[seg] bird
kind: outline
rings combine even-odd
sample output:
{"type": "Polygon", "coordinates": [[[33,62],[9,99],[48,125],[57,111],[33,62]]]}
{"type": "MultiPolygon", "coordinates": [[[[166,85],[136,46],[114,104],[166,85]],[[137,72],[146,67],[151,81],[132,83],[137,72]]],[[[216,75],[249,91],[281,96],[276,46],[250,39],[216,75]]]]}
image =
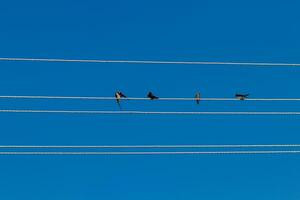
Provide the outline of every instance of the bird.
{"type": "Polygon", "coordinates": [[[121,107],[120,102],[121,98],[126,98],[128,97],[121,92],[122,91],[118,91],[115,93],[115,97],[118,105],[121,111],[121,107]]]}
{"type": "Polygon", "coordinates": [[[153,100],[158,99],[160,98],[156,96],[150,91],[147,96],[150,100],[153,100]]]}
{"type": "Polygon", "coordinates": [[[118,91],[117,94],[122,98],[127,98],[126,94],[125,96],[121,91],[118,91]]]}
{"type": "Polygon", "coordinates": [[[199,104],[200,103],[200,99],[201,95],[200,92],[197,92],[195,96],[196,103],[199,104]]]}
{"type": "Polygon", "coordinates": [[[240,94],[238,93],[234,96],[238,99],[241,100],[245,100],[247,98],[249,98],[247,97],[251,94],[240,94]]]}

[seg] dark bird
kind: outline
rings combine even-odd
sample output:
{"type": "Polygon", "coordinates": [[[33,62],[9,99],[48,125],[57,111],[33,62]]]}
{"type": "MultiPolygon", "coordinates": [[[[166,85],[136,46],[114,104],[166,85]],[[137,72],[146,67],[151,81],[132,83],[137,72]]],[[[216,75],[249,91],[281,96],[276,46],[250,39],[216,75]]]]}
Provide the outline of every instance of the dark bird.
{"type": "Polygon", "coordinates": [[[153,100],[158,99],[160,98],[156,96],[150,91],[147,96],[149,98],[151,99],[149,100],[153,100]]]}
{"type": "Polygon", "coordinates": [[[201,96],[200,92],[197,92],[195,96],[196,103],[199,104],[200,102],[201,96]]]}
{"type": "Polygon", "coordinates": [[[245,100],[247,98],[249,98],[247,97],[251,94],[236,94],[235,97],[240,100],[245,100]]]}
{"type": "Polygon", "coordinates": [[[121,107],[120,102],[121,98],[127,98],[127,96],[122,93],[123,92],[118,91],[115,93],[115,97],[118,105],[121,111],[121,107]]]}
{"type": "Polygon", "coordinates": [[[117,94],[122,98],[127,98],[127,96],[125,96],[122,92],[118,91],[117,94]]]}

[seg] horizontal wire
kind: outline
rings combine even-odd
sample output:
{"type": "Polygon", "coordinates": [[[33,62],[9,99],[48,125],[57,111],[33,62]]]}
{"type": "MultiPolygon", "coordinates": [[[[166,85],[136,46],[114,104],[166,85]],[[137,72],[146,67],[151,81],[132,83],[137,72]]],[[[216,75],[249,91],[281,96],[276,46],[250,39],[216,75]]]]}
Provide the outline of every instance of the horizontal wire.
{"type": "Polygon", "coordinates": [[[32,152],[0,152],[0,155],[199,155],[203,154],[201,155],[209,154],[207,155],[216,154],[221,154],[219,155],[226,154],[299,154],[300,152],[300,151],[296,151],[288,150],[286,151],[176,151],[178,152],[167,151],[155,152],[157,151],[151,152],[146,152],[148,151],[142,152],[36,152],[38,151],[32,152]]]}
{"type": "Polygon", "coordinates": [[[300,112],[182,112],[178,111],[178,112],[174,111],[170,112],[166,111],[167,112],[157,111],[99,111],[89,110],[91,111],[83,110],[0,110],[0,113],[47,113],[68,114],[136,114],[143,115],[141,114],[148,115],[300,115],[300,112]]]}
{"type": "Polygon", "coordinates": [[[41,62],[68,62],[89,63],[115,63],[136,64],[171,64],[192,65],[229,65],[250,66],[262,66],[266,67],[275,66],[285,66],[296,67],[300,67],[300,63],[281,63],[259,62],[217,62],[195,61],[174,61],[144,60],[110,60],[88,59],[61,59],[39,58],[12,58],[2,57],[1,56],[0,61],[20,61],[41,62]]]}
{"type": "Polygon", "coordinates": [[[174,148],[261,148],[282,147],[300,147],[300,144],[236,144],[238,145],[232,144],[228,144],[230,145],[0,145],[0,148],[52,148],[116,148],[120,149],[125,148],[174,148]]]}
{"type": "MultiPolygon", "coordinates": [[[[89,100],[114,100],[117,98],[113,97],[97,97],[89,96],[91,97],[85,96],[14,96],[10,96],[4,95],[6,96],[1,95],[0,98],[5,99],[60,99],[89,100]]],[[[300,98],[259,98],[247,99],[246,97],[245,101],[300,101],[300,98]]],[[[240,101],[239,99],[235,98],[200,98],[200,101],[240,101]]],[[[161,98],[155,100],[159,100],[164,101],[195,101],[195,98],[176,98],[168,97],[166,98],[161,98]]],[[[127,98],[124,98],[124,100],[150,100],[149,98],[137,97],[131,97],[127,98]]]]}

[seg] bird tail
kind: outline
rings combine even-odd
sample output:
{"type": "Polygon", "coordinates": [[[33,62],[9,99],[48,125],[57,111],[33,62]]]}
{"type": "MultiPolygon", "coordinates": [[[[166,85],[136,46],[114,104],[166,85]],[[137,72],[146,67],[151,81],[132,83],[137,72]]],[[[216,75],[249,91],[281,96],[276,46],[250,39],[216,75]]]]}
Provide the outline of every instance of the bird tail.
{"type": "Polygon", "coordinates": [[[117,100],[117,103],[120,110],[122,110],[122,108],[119,100],[117,100]]]}

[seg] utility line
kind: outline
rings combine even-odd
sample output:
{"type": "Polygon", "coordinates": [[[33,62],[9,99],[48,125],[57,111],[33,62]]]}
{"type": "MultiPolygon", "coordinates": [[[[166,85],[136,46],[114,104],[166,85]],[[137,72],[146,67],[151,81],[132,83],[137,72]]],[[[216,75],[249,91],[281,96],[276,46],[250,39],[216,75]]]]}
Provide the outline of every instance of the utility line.
{"type": "Polygon", "coordinates": [[[133,114],[142,115],[300,115],[300,112],[247,112],[249,111],[243,112],[197,112],[173,111],[167,112],[169,111],[110,111],[80,110],[0,110],[0,113],[46,113],[67,114],[126,114],[135,115],[133,114]]]}
{"type": "Polygon", "coordinates": [[[13,148],[17,149],[34,148],[46,149],[57,148],[65,148],[69,149],[86,148],[94,148],[98,149],[105,148],[113,148],[120,149],[124,148],[128,149],[143,148],[192,148],[262,148],[293,147],[300,147],[300,144],[231,144],[225,145],[0,145],[0,148],[13,148]]]}
{"type": "Polygon", "coordinates": [[[282,63],[260,62],[217,62],[195,61],[172,61],[150,60],[115,60],[83,59],[59,59],[53,58],[55,59],[47,58],[14,58],[2,57],[1,56],[0,61],[19,61],[40,62],[64,62],[91,63],[114,63],[135,64],[171,64],[192,65],[228,65],[247,66],[251,66],[270,67],[281,66],[300,67],[300,63],[282,63]]]}
{"type": "Polygon", "coordinates": [[[281,150],[283,151],[160,151],[162,152],[154,151],[150,152],[146,151],[134,152],[63,152],[65,151],[59,152],[43,152],[39,151],[25,152],[0,152],[0,155],[208,155],[217,154],[221,155],[228,154],[299,154],[300,152],[300,151],[292,150],[285,150],[287,151],[281,150]]]}
{"type": "MultiPolygon", "coordinates": [[[[116,97],[111,97],[89,96],[26,96],[12,95],[8,96],[6,95],[2,95],[1,97],[0,95],[0,99],[63,99],[84,100],[116,100],[116,97]]],[[[246,98],[245,101],[300,101],[300,98],[252,98],[250,99],[246,98]]],[[[164,101],[195,101],[195,98],[184,98],[186,97],[180,98],[167,97],[165,98],[160,98],[155,100],[155,101],[159,100],[164,101]]],[[[240,101],[239,99],[235,98],[200,98],[200,101],[240,101]]],[[[150,100],[149,98],[137,97],[128,97],[130,98],[125,98],[122,100],[142,100],[142,101],[146,100],[150,100]]]]}

